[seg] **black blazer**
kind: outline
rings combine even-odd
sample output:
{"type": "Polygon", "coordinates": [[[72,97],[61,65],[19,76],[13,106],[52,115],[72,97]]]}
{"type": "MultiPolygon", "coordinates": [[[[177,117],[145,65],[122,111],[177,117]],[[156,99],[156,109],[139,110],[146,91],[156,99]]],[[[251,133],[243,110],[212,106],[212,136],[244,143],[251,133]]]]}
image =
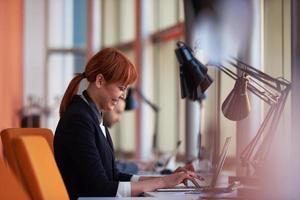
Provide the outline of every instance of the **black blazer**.
{"type": "Polygon", "coordinates": [[[130,181],[131,175],[119,172],[116,167],[114,155],[113,145],[108,131],[106,131],[107,139],[103,134],[99,125],[99,121],[96,114],[92,109],[80,96],[76,95],[60,120],[57,127],[54,138],[54,152],[56,161],[69,194],[70,199],[77,199],[78,197],[115,196],[118,188],[119,181],[130,181]]]}

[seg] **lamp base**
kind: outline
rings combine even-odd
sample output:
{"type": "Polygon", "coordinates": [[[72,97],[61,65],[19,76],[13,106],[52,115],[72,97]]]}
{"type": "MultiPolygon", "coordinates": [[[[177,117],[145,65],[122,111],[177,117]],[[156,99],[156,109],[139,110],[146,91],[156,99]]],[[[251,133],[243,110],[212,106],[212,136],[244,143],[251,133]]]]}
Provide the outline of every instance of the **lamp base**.
{"type": "Polygon", "coordinates": [[[260,191],[259,187],[253,186],[244,186],[242,187],[237,189],[237,196],[240,197],[247,197],[253,199],[260,199],[258,198],[254,198],[256,197],[260,197],[261,195],[261,189],[260,191]]]}
{"type": "Polygon", "coordinates": [[[237,188],[237,195],[240,197],[247,197],[253,199],[260,199],[255,197],[259,197],[261,193],[260,187],[260,182],[258,177],[248,176],[229,176],[228,178],[228,182],[229,184],[239,181],[242,186],[237,188]]]}
{"type": "Polygon", "coordinates": [[[251,186],[257,186],[261,183],[260,182],[258,177],[248,176],[229,176],[228,179],[228,183],[230,184],[235,182],[238,181],[242,184],[244,185],[251,186]]]}

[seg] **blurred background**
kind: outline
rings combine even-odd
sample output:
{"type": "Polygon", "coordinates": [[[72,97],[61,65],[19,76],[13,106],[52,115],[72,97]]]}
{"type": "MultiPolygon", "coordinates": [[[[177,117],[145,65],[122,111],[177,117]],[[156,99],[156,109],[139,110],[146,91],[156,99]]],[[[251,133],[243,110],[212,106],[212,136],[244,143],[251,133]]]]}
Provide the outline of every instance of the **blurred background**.
{"type": "MultiPolygon", "coordinates": [[[[120,158],[135,158],[146,160],[153,158],[153,151],[160,153],[167,153],[174,150],[178,141],[181,141],[177,157],[183,161],[191,160],[198,155],[201,145],[207,150],[206,157],[212,161],[218,154],[227,136],[232,136],[232,141],[226,166],[236,169],[240,152],[255,135],[267,111],[267,106],[259,99],[254,96],[250,97],[252,110],[246,119],[236,122],[226,119],[221,112],[221,104],[233,87],[234,81],[217,69],[209,68],[208,72],[214,81],[201,101],[181,100],[178,63],[174,52],[177,40],[187,41],[193,50],[208,60],[220,61],[224,55],[238,56],[245,62],[274,77],[283,77],[293,83],[292,91],[287,100],[278,129],[279,134],[287,143],[286,147],[292,147],[293,141],[300,141],[296,130],[299,130],[299,107],[296,102],[300,102],[298,83],[300,78],[299,55],[299,6],[297,0],[250,0],[244,1],[230,0],[224,1],[190,0],[0,0],[0,130],[11,127],[48,127],[54,132],[59,118],[58,112],[60,101],[69,82],[75,73],[82,73],[87,60],[96,52],[105,47],[115,47],[123,51],[136,66],[139,72],[139,79],[133,87],[137,88],[147,99],[158,107],[159,111],[154,110],[137,94],[138,108],[133,111],[125,112],[120,123],[113,128],[111,132],[117,154],[120,158]]],[[[296,151],[299,145],[295,142],[294,146],[296,151]]]]}

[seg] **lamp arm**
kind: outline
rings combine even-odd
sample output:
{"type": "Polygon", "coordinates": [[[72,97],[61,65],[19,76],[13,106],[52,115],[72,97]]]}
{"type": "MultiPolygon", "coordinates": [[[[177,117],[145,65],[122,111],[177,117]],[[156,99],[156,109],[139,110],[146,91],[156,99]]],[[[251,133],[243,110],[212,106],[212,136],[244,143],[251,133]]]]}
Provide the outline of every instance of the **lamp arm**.
{"type": "Polygon", "coordinates": [[[159,110],[159,107],[146,98],[143,94],[138,88],[134,88],[134,90],[138,95],[145,103],[151,107],[151,109],[152,109],[156,112],[160,111],[159,110]]]}
{"type": "MultiPolygon", "coordinates": [[[[256,170],[263,166],[264,161],[265,161],[270,150],[271,145],[275,136],[277,127],[282,113],[290,90],[290,85],[283,92],[279,98],[277,103],[273,103],[270,108],[264,120],[255,136],[243,151],[240,158],[244,166],[250,167],[250,165],[256,170]]],[[[247,172],[250,174],[250,171],[247,172]]]]}
{"type": "Polygon", "coordinates": [[[275,110],[275,105],[273,105],[269,110],[261,125],[257,133],[253,139],[250,142],[244,149],[242,152],[240,157],[243,164],[245,165],[249,164],[249,160],[250,161],[256,146],[258,146],[258,142],[259,142],[267,126],[269,121],[273,115],[273,114],[275,110]]]}
{"type": "Polygon", "coordinates": [[[156,153],[157,149],[157,144],[158,130],[159,114],[159,112],[160,108],[149,100],[144,96],[140,89],[136,88],[132,88],[143,101],[153,110],[155,115],[154,119],[155,119],[154,123],[154,127],[153,142],[152,147],[153,153],[156,153]]]}
{"type": "MultiPolygon", "coordinates": [[[[243,68],[236,65],[237,68],[246,72],[253,72],[254,76],[258,77],[258,79],[262,79],[267,80],[274,83],[278,86],[279,85],[284,86],[286,87],[290,85],[290,82],[287,80],[283,78],[275,78],[253,67],[236,58],[232,58],[235,60],[240,64],[241,64],[247,67],[243,68]]],[[[275,87],[275,89],[279,89],[279,87],[275,87]]],[[[271,84],[270,87],[273,87],[271,84]]],[[[265,83],[269,85],[267,82],[265,83]]]]}
{"type": "Polygon", "coordinates": [[[274,97],[278,96],[275,94],[278,93],[282,92],[282,88],[284,88],[288,86],[288,83],[280,79],[271,77],[268,75],[248,65],[245,67],[241,67],[238,65],[230,61],[228,61],[232,66],[241,71],[247,74],[254,82],[256,84],[266,92],[269,93],[270,96],[274,97]],[[268,89],[264,86],[266,86],[270,89],[268,89]]]}
{"type": "MultiPolygon", "coordinates": [[[[250,76],[250,80],[247,86],[247,89],[251,92],[253,93],[265,102],[270,105],[276,102],[277,102],[278,96],[278,95],[281,91],[276,88],[275,92],[274,90],[272,91],[263,86],[264,83],[259,83],[259,81],[254,79],[256,78],[252,76],[254,75],[253,74],[247,70],[242,70],[250,76]],[[247,73],[249,72],[250,74],[247,73]]],[[[234,80],[237,80],[238,78],[238,74],[234,72],[227,67],[226,67],[223,65],[210,65],[215,67],[230,77],[234,80]]],[[[232,65],[238,69],[236,65],[232,65]]]]}
{"type": "MultiPolygon", "coordinates": [[[[238,75],[232,71],[228,68],[222,65],[217,65],[216,67],[221,71],[226,74],[233,79],[236,80],[238,79],[238,75]]],[[[213,66],[215,66],[214,64],[213,66]]]]}
{"type": "Polygon", "coordinates": [[[273,103],[277,102],[278,97],[281,91],[269,89],[263,85],[265,84],[263,83],[261,83],[250,76],[249,78],[250,80],[249,86],[249,90],[255,93],[254,90],[258,91],[257,92],[257,96],[261,95],[261,98],[270,105],[273,103]]]}
{"type": "Polygon", "coordinates": [[[262,161],[266,159],[269,151],[270,151],[270,147],[274,137],[276,130],[276,125],[279,123],[280,117],[283,111],[286,102],[287,96],[288,98],[288,93],[285,92],[282,97],[275,109],[274,120],[272,120],[271,129],[270,131],[269,129],[269,134],[267,134],[265,138],[262,142],[262,144],[255,155],[253,160],[258,161],[262,161]]]}

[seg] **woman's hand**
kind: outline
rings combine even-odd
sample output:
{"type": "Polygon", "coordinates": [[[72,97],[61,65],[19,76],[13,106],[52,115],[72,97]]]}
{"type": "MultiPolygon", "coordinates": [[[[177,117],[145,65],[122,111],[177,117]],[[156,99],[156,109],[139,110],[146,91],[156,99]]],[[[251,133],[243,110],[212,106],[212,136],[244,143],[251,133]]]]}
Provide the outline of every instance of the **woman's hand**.
{"type": "Polygon", "coordinates": [[[140,195],[141,193],[150,191],[154,191],[159,188],[168,188],[173,187],[181,183],[187,182],[189,180],[193,182],[196,187],[199,187],[199,185],[196,180],[196,179],[203,180],[203,178],[198,176],[196,173],[191,171],[185,170],[186,171],[182,171],[174,173],[170,175],[158,177],[140,177],[139,182],[131,182],[131,195],[134,196],[140,195]]]}
{"type": "Polygon", "coordinates": [[[197,179],[201,180],[197,174],[195,172],[189,171],[185,170],[187,171],[182,171],[174,173],[170,175],[162,177],[162,179],[164,187],[165,188],[173,187],[181,183],[185,183],[186,185],[186,181],[189,180],[193,182],[196,187],[199,187],[199,185],[196,180],[197,179]]]}
{"type": "MultiPolygon", "coordinates": [[[[192,164],[188,165],[183,166],[185,167],[178,167],[174,172],[174,173],[183,172],[189,172],[194,174],[196,178],[190,179],[191,182],[197,187],[199,187],[199,185],[195,179],[197,179],[201,181],[204,181],[204,178],[198,175],[194,172],[194,169],[192,164]]],[[[183,183],[187,186],[187,181],[186,179],[183,183]]]]}

